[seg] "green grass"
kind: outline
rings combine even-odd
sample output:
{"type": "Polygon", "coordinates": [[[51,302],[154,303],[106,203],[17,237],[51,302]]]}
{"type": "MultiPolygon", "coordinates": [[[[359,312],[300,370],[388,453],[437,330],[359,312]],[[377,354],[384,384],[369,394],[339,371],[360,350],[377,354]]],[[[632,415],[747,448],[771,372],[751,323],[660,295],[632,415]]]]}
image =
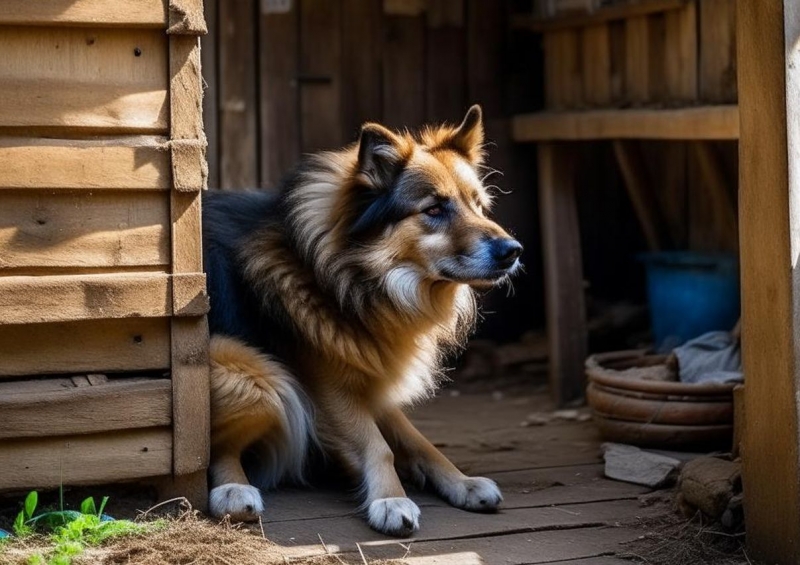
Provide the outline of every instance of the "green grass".
{"type": "Polygon", "coordinates": [[[27,565],[70,565],[74,557],[80,555],[86,548],[100,545],[106,541],[124,536],[141,535],[161,528],[166,524],[162,519],[147,523],[139,523],[128,520],[115,520],[103,513],[109,497],[103,497],[98,508],[93,497],[85,499],[80,506],[80,511],[64,510],[62,496],[59,510],[41,512],[37,513],[38,493],[33,491],[26,497],[22,509],[14,521],[13,530],[16,538],[4,538],[0,546],[0,551],[14,545],[16,539],[21,540],[30,539],[36,536],[44,539],[49,547],[30,556],[27,565]]]}

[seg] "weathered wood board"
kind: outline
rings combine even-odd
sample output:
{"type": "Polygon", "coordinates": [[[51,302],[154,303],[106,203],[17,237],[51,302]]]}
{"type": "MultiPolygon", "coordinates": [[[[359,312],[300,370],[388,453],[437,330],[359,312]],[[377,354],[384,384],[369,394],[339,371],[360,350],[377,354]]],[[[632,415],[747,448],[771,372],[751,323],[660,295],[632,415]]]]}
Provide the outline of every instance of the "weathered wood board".
{"type": "Polygon", "coordinates": [[[170,366],[170,345],[169,320],[165,318],[128,318],[113,320],[95,320],[55,323],[0,325],[0,378],[42,374],[60,374],[66,372],[108,372],[158,370],[167,370],[170,366]]]}
{"type": "Polygon", "coordinates": [[[167,42],[163,32],[144,30],[125,30],[60,28],[7,27],[0,38],[0,51],[4,52],[0,64],[0,124],[13,127],[87,128],[94,131],[149,133],[165,133],[168,125],[167,72],[167,42]]]}
{"type": "Polygon", "coordinates": [[[166,137],[133,136],[106,140],[60,140],[56,139],[0,137],[0,162],[4,163],[0,171],[0,189],[11,188],[106,189],[165,190],[171,186],[169,153],[166,149],[166,137]]]}
{"type": "MultiPolygon", "coordinates": [[[[113,380],[96,385],[60,388],[55,390],[43,391],[38,386],[31,391],[23,382],[0,382],[0,411],[2,411],[3,425],[0,429],[0,439],[7,440],[30,437],[48,437],[108,432],[114,430],[170,426],[172,422],[172,386],[168,379],[140,379],[133,378],[113,380]]],[[[56,381],[68,381],[68,379],[56,379],[56,381]]]]}
{"type": "Polygon", "coordinates": [[[2,193],[3,205],[0,209],[0,275],[11,274],[18,268],[47,268],[62,272],[70,268],[152,266],[167,266],[170,262],[170,223],[168,205],[163,194],[156,192],[139,193],[121,192],[26,191],[7,191],[2,193]]]}
{"type": "Polygon", "coordinates": [[[4,470],[2,489],[26,489],[33,485],[43,488],[93,483],[114,482],[131,479],[169,475],[172,471],[172,431],[168,428],[154,428],[140,430],[77,436],[49,438],[4,440],[0,455],[0,465],[4,470]]]}

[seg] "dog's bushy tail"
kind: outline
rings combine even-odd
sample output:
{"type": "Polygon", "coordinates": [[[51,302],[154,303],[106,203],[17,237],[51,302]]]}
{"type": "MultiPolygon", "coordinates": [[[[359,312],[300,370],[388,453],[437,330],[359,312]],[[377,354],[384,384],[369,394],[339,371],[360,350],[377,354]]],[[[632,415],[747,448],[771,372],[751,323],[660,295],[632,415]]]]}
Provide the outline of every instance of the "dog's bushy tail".
{"type": "Polygon", "coordinates": [[[248,448],[244,461],[246,473],[251,484],[264,489],[272,488],[280,481],[303,482],[309,448],[316,443],[311,405],[298,383],[283,365],[274,359],[233,338],[215,335],[210,343],[212,403],[212,446],[216,436],[221,439],[239,426],[248,426],[251,419],[254,426],[265,426],[265,433],[248,448]]]}

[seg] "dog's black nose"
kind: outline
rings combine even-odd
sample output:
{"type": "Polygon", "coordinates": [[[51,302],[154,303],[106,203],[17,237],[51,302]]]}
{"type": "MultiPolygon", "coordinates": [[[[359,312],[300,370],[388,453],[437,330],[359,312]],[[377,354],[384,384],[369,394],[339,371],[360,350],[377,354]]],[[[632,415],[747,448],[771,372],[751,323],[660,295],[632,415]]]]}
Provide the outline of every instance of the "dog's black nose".
{"type": "Polygon", "coordinates": [[[499,268],[508,268],[512,266],[522,253],[524,247],[517,241],[510,238],[498,238],[493,241],[492,249],[493,251],[493,257],[499,268]]]}

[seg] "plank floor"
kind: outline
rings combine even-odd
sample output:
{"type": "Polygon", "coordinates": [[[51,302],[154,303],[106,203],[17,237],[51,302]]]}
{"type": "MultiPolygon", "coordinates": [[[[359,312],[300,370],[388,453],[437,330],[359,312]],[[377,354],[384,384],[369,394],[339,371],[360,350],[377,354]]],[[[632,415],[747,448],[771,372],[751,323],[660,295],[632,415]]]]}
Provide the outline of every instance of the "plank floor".
{"type": "Polygon", "coordinates": [[[603,478],[599,436],[591,422],[555,420],[540,426],[522,426],[530,413],[549,413],[554,409],[546,394],[477,393],[454,396],[445,391],[440,397],[411,414],[418,427],[466,473],[494,478],[502,488],[505,499],[500,512],[493,514],[475,514],[451,508],[427,492],[408,491],[422,509],[421,530],[408,540],[388,538],[370,530],[354,511],[355,504],[346,492],[308,489],[283,490],[269,495],[262,525],[267,538],[285,548],[287,558],[337,553],[347,563],[371,562],[382,559],[397,559],[412,565],[448,565],[563,563],[574,565],[610,565],[630,562],[618,557],[626,553],[626,545],[644,534],[642,519],[653,518],[670,511],[662,505],[641,506],[639,499],[648,489],[603,478]]]}

